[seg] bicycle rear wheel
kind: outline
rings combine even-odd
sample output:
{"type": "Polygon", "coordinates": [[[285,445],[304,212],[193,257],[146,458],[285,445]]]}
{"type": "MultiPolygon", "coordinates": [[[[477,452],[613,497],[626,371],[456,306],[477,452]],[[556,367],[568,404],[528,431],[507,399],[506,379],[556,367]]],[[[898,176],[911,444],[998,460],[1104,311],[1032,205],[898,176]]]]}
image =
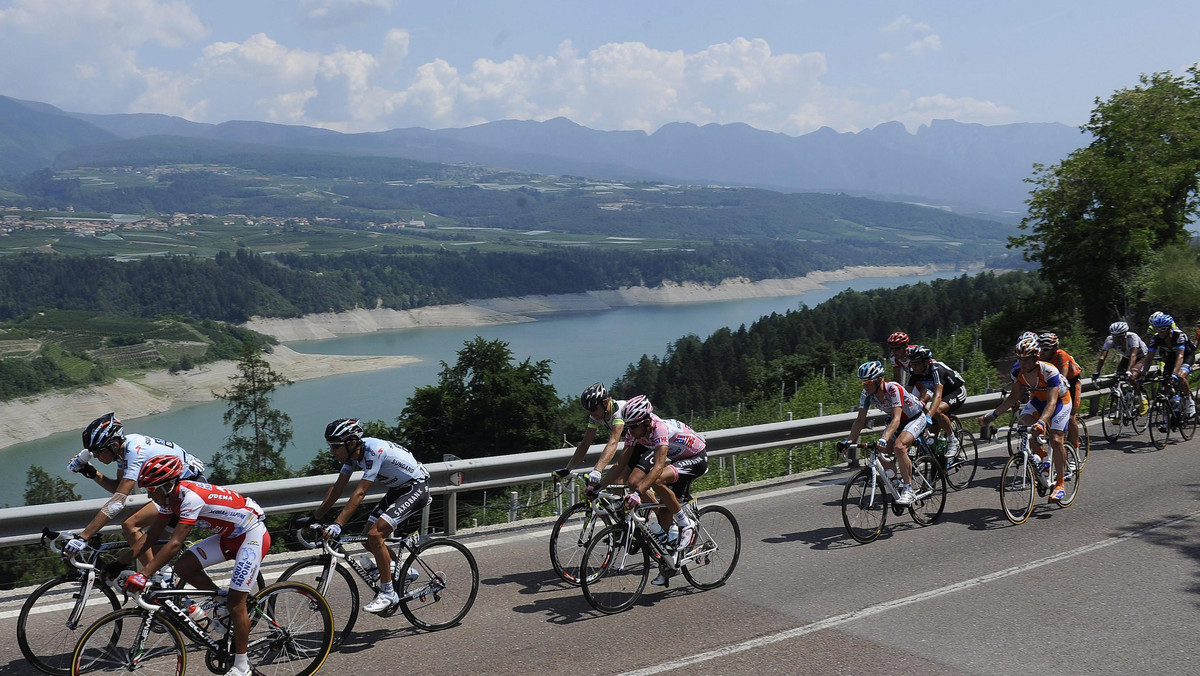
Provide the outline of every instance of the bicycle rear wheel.
{"type": "Polygon", "coordinates": [[[740,557],[740,527],[731,513],[724,507],[712,505],[701,508],[697,514],[697,524],[693,543],[685,551],[681,562],[683,574],[690,584],[699,589],[708,590],[723,585],[735,568],[740,557]]]}
{"type": "Polygon", "coordinates": [[[558,518],[552,530],[549,545],[550,557],[553,569],[560,579],[573,586],[579,586],[580,582],[578,572],[581,560],[588,544],[598,531],[611,524],[611,519],[605,512],[593,512],[589,505],[581,502],[571,506],[558,518]]]}
{"type": "Polygon", "coordinates": [[[354,578],[346,567],[335,565],[330,573],[328,583],[324,580],[325,562],[323,557],[315,557],[298,562],[287,568],[279,577],[279,582],[290,581],[302,583],[312,587],[322,594],[334,615],[335,625],[334,648],[338,648],[351,633],[356,622],[360,605],[360,594],[354,578]]]}
{"type": "Polygon", "coordinates": [[[1077,471],[1082,472],[1086,464],[1090,454],[1090,438],[1086,421],[1082,418],[1077,418],[1078,434],[1078,446],[1076,450],[1078,457],[1079,463],[1077,471]]]}
{"type": "Polygon", "coordinates": [[[71,626],[71,619],[82,588],[80,575],[64,575],[45,582],[33,591],[23,604],[18,616],[16,628],[17,641],[22,654],[37,669],[53,676],[65,676],[69,674],[73,650],[79,637],[91,624],[104,615],[121,607],[115,594],[109,586],[99,583],[92,587],[77,621],[71,626]]]}
{"type": "Polygon", "coordinates": [[[622,523],[607,527],[595,536],[586,549],[580,572],[584,597],[593,608],[605,614],[617,613],[627,609],[635,603],[644,590],[650,576],[650,555],[648,546],[634,547],[636,534],[626,532],[626,525],[622,523]]]}
{"type": "Polygon", "coordinates": [[[1019,525],[1027,520],[1032,511],[1036,489],[1035,478],[1032,466],[1028,463],[1023,455],[1014,455],[1008,459],[1003,469],[1001,478],[1000,493],[1002,508],[1006,518],[1015,525],[1019,525]]]}
{"type": "Polygon", "coordinates": [[[1182,439],[1186,441],[1191,439],[1195,436],[1197,425],[1197,415],[1187,416],[1184,414],[1180,414],[1180,422],[1178,428],[1182,439]]]}
{"type": "Polygon", "coordinates": [[[1079,469],[1082,465],[1081,459],[1073,448],[1068,445],[1064,447],[1067,455],[1067,470],[1066,479],[1064,485],[1065,491],[1064,498],[1056,503],[1061,507],[1065,508],[1071,505],[1077,496],[1081,477],[1079,469]]]}
{"type": "Polygon", "coordinates": [[[868,543],[877,539],[886,522],[889,499],[886,489],[878,483],[872,481],[872,472],[867,468],[857,473],[847,482],[842,499],[842,514],[844,526],[851,537],[861,543],[868,543]]]}
{"type": "Polygon", "coordinates": [[[1116,442],[1126,421],[1124,407],[1119,394],[1115,396],[1111,393],[1103,397],[1100,409],[1102,432],[1106,440],[1111,443],[1116,442]]]}
{"type": "Polygon", "coordinates": [[[431,631],[447,628],[458,624],[471,608],[478,592],[479,580],[478,568],[474,557],[465,545],[447,538],[432,538],[421,544],[409,555],[399,573],[394,576],[393,583],[403,585],[400,608],[406,618],[416,627],[431,631]]]}
{"type": "Polygon", "coordinates": [[[958,443],[958,451],[954,458],[945,458],[945,473],[946,483],[955,490],[965,489],[969,485],[976,473],[978,464],[978,451],[976,439],[971,432],[959,428],[956,432],[958,443]]]}
{"type": "Polygon", "coordinates": [[[928,457],[921,457],[913,464],[913,478],[912,489],[917,498],[908,508],[911,516],[915,522],[923,526],[932,524],[939,518],[944,509],[947,488],[941,468],[934,460],[928,457]]]}
{"type": "Polygon", "coordinates": [[[1151,441],[1154,447],[1160,450],[1164,448],[1170,435],[1170,404],[1167,399],[1156,397],[1151,403],[1148,415],[1148,425],[1151,441]]]}
{"type": "Polygon", "coordinates": [[[334,634],[334,618],[328,603],[314,588],[298,582],[278,582],[247,600],[250,622],[248,657],[255,672],[275,676],[308,676],[319,670],[332,649],[334,634]]]}
{"type": "Polygon", "coordinates": [[[81,636],[71,658],[70,671],[71,675],[109,672],[145,674],[150,676],[171,675],[181,676],[186,671],[186,646],[183,638],[173,625],[156,616],[151,619],[151,630],[143,636],[141,630],[149,612],[138,608],[128,608],[109,613],[87,628],[81,636]]]}

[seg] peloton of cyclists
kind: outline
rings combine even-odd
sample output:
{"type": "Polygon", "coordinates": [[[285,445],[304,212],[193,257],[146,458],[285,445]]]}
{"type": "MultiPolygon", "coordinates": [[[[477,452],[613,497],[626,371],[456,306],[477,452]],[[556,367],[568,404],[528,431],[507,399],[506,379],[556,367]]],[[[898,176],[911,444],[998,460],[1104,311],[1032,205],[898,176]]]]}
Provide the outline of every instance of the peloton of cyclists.
{"type": "Polygon", "coordinates": [[[174,455],[157,455],[146,460],[140,468],[136,484],[146,490],[158,514],[141,545],[134,550],[135,557],[147,553],[149,543],[157,542],[173,519],[178,521],[170,538],[140,571],[126,579],[125,586],[130,592],[145,589],[150,577],[167,565],[181,549],[194,526],[214,533],[191,547],[177,560],[174,571],[181,579],[199,589],[215,591],[220,589],[204,571],[206,566],[236,558],[226,600],[233,634],[234,663],[225,676],[247,676],[253,672],[247,658],[250,621],[246,606],[246,600],[271,544],[271,538],[264,521],[264,513],[254,500],[228,489],[206,483],[183,479],[186,467],[179,457],[174,455]]]}
{"type": "MultiPolygon", "coordinates": [[[[155,456],[168,455],[180,458],[182,465],[182,479],[204,482],[204,463],[172,442],[137,434],[125,434],[121,421],[111,412],[92,421],[82,433],[83,449],[68,462],[68,469],[94,481],[112,495],[82,532],[72,537],[64,547],[64,554],[73,555],[82,550],[88,539],[121,513],[128,497],[136,487],[140,471],[145,462],[155,456]],[[107,464],[118,463],[114,478],[106,476],[90,462],[93,458],[107,464]]],[[[158,511],[152,503],[148,503],[121,523],[123,535],[133,549],[140,551],[144,538],[142,530],[154,523],[158,511]]],[[[141,563],[148,563],[152,553],[147,549],[141,559],[141,563]]]]}
{"type": "MultiPolygon", "coordinates": [[[[1177,328],[1171,315],[1161,312],[1155,312],[1149,317],[1152,333],[1146,342],[1147,346],[1146,353],[1141,360],[1131,371],[1135,378],[1146,372],[1156,356],[1163,361],[1163,372],[1170,375],[1164,386],[1172,388],[1185,404],[1184,415],[1190,418],[1195,415],[1195,405],[1190,390],[1188,378],[1195,355],[1195,348],[1184,331],[1177,328]]],[[[1164,420],[1164,427],[1161,431],[1166,432],[1164,420]]]]}
{"type": "MultiPolygon", "coordinates": [[[[428,471],[407,449],[390,441],[364,436],[364,431],[358,419],[338,418],[327,425],[324,436],[334,458],[343,463],[337,478],[319,507],[314,510],[313,518],[319,521],[341,496],[354,470],[360,468],[364,472],[353,493],[334,521],[325,527],[325,538],[338,539],[345,525],[351,520],[373,483],[379,482],[389,489],[370,513],[365,530],[365,547],[374,556],[380,578],[380,590],[371,602],[363,606],[363,611],[380,614],[399,604],[399,595],[395,590],[392,574],[391,556],[385,542],[397,526],[422,509],[430,500],[427,485],[428,471]]],[[[410,582],[416,571],[409,571],[410,582]]]]}
{"type": "MultiPolygon", "coordinates": [[[[848,439],[840,444],[846,446],[856,443],[865,424],[867,414],[872,405],[889,416],[888,424],[876,442],[895,458],[902,484],[896,501],[897,505],[910,505],[915,498],[912,488],[912,466],[907,449],[924,430],[928,421],[923,404],[915,395],[907,391],[897,382],[886,381],[883,364],[877,360],[861,364],[856,373],[863,389],[858,406],[858,414],[852,426],[848,439]]],[[[884,461],[885,468],[889,469],[890,461],[884,461]]]]}
{"type": "MultiPolygon", "coordinates": [[[[1091,375],[1091,380],[1096,381],[1099,377],[1110,350],[1116,349],[1121,358],[1116,369],[1117,374],[1126,374],[1131,366],[1139,363],[1146,352],[1146,345],[1137,333],[1130,330],[1128,323],[1124,321],[1116,321],[1109,326],[1109,334],[1102,345],[1096,369],[1091,375]]],[[[1139,398],[1139,408],[1138,415],[1143,415],[1147,412],[1148,404],[1146,396],[1138,382],[1133,381],[1132,385],[1139,398]]]]}
{"type": "Polygon", "coordinates": [[[964,378],[956,371],[945,364],[933,359],[930,348],[920,345],[912,345],[907,348],[907,360],[910,373],[911,391],[923,402],[927,401],[929,414],[945,434],[948,441],[945,451],[945,458],[954,458],[958,451],[958,439],[954,436],[952,423],[949,414],[960,408],[966,400],[967,394],[964,378]]]}
{"type": "Polygon", "coordinates": [[[979,417],[980,427],[988,425],[1009,408],[1016,406],[1029,393],[1029,400],[1020,408],[1019,421],[1021,425],[1032,426],[1035,433],[1033,449],[1044,462],[1045,452],[1039,440],[1042,435],[1047,436],[1053,452],[1057,481],[1049,497],[1049,502],[1057,502],[1065,498],[1065,480],[1066,460],[1063,446],[1066,426],[1070,418],[1072,401],[1069,387],[1057,368],[1038,359],[1041,350],[1037,338],[1025,337],[1016,344],[1017,365],[1012,374],[1014,385],[1012,390],[994,411],[979,417]]]}

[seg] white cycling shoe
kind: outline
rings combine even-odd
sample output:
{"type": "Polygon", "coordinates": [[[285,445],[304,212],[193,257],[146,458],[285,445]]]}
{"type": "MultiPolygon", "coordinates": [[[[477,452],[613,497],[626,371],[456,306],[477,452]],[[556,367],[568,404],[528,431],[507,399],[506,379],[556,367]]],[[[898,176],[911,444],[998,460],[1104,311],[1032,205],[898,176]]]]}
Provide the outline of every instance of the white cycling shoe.
{"type": "Polygon", "coordinates": [[[371,602],[363,606],[362,610],[372,613],[381,613],[399,604],[399,596],[395,592],[387,593],[380,591],[371,602]]]}

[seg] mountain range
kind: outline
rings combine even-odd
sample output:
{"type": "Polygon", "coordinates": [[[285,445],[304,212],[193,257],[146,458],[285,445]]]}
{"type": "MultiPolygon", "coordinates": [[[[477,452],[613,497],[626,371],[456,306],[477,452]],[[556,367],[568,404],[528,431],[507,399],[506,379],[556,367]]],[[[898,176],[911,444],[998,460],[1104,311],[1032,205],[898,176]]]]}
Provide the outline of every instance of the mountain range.
{"type": "Polygon", "coordinates": [[[799,137],[761,130],[742,124],[668,124],[654,132],[592,130],[560,117],[542,122],[506,120],[450,129],[403,128],[380,132],[348,134],[319,128],[243,121],[208,124],[160,114],[88,114],[67,112],[50,105],[0,96],[0,174],[21,175],[38,169],[71,167],[73,154],[101,162],[104,155],[127,158],[132,140],[144,152],[147,145],[178,145],[178,136],[260,153],[313,150],[346,155],[400,157],[426,162],[475,164],[541,174],[584,176],[591,178],[757,187],[786,192],[835,192],[944,207],[965,214],[1012,218],[1024,211],[1033,163],[1054,164],[1090,140],[1076,128],[1056,123],[1024,123],[990,126],[938,119],[910,134],[899,121],[856,132],[837,132],[827,127],[799,137]]]}

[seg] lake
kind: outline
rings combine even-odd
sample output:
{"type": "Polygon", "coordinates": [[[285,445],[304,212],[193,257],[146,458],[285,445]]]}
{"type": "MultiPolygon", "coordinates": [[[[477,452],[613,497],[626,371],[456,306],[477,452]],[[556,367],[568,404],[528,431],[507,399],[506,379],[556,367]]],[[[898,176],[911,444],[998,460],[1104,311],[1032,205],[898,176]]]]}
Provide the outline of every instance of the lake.
{"type": "MultiPolygon", "coordinates": [[[[306,464],[316,452],[324,450],[323,431],[328,421],[341,416],[393,422],[416,387],[435,384],[443,361],[453,364],[464,343],[478,336],[506,341],[516,359],[552,360],[551,380],[560,397],[577,396],[588,384],[598,381],[610,384],[643,355],[662,355],[671,342],[690,333],[703,338],[723,327],[747,326],[763,316],[815,305],[844,290],[892,287],[962,274],[948,271],[931,275],[858,279],[827,284],[825,288],[795,296],[715,302],[629,307],[597,312],[547,314],[534,322],[478,327],[423,328],[380,332],[325,340],[287,343],[299,352],[354,355],[412,355],[422,362],[391,369],[308,380],[277,390],[272,406],[292,416],[294,438],[285,455],[293,468],[306,464]]],[[[79,431],[59,434],[0,450],[10,467],[0,478],[0,505],[22,505],[26,471],[34,463],[77,484],[76,490],[85,497],[105,497],[98,485],[66,470],[66,462],[81,448],[80,432],[90,420],[79,420],[79,431]]],[[[141,418],[124,420],[127,430],[171,440],[207,462],[230,432],[222,420],[225,402],[216,401],[192,405],[141,418]]],[[[110,476],[115,465],[102,466],[110,476]]]]}

